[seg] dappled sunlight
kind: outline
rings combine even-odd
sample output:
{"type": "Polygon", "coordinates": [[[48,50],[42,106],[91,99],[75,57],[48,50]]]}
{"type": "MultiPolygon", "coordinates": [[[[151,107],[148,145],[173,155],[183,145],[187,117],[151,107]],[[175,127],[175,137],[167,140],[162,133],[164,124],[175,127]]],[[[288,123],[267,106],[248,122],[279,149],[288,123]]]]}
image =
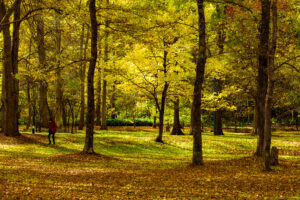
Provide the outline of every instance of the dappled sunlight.
{"type": "MultiPolygon", "coordinates": [[[[192,136],[188,135],[182,136],[165,136],[163,144],[154,142],[155,133],[139,132],[100,131],[95,135],[94,148],[97,154],[86,155],[81,153],[83,147],[84,133],[71,134],[67,133],[57,133],[57,145],[46,145],[46,133],[32,135],[24,133],[22,137],[33,139],[24,141],[20,144],[18,139],[5,138],[0,141],[0,179],[4,180],[0,187],[8,191],[11,196],[17,198],[21,194],[27,194],[39,199],[46,194],[50,197],[55,197],[72,199],[82,197],[99,199],[99,193],[103,199],[117,195],[128,198],[150,199],[163,198],[200,198],[234,199],[238,198],[247,199],[269,197],[293,197],[300,188],[299,181],[299,150],[294,148],[300,143],[299,138],[295,138],[293,142],[286,136],[274,137],[278,146],[281,148],[279,158],[279,165],[273,168],[272,173],[262,173],[260,159],[252,156],[256,142],[256,137],[236,133],[228,133],[224,136],[218,137],[212,136],[210,132],[203,135],[205,165],[198,167],[191,166],[192,148],[192,136]],[[7,182],[14,183],[14,187],[2,185],[7,182]]],[[[4,195],[4,200],[9,198],[4,195]]]]}

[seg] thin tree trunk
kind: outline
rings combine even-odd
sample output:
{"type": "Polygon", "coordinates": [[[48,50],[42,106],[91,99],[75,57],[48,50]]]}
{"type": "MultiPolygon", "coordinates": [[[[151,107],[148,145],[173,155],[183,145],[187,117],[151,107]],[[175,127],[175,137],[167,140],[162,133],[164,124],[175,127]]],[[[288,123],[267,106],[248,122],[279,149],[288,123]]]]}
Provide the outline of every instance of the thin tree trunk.
{"type": "Polygon", "coordinates": [[[82,28],[81,45],[81,56],[80,54],[81,59],[83,59],[85,60],[81,62],[80,73],[80,94],[81,98],[80,109],[80,113],[79,130],[83,130],[84,125],[85,107],[85,85],[86,67],[86,59],[87,49],[89,38],[89,29],[87,29],[87,34],[85,42],[85,44],[82,43],[84,43],[84,36],[85,28],[84,24],[82,28]],[[84,47],[82,46],[84,45],[84,47]]]}
{"type": "Polygon", "coordinates": [[[295,115],[295,123],[296,129],[298,132],[298,112],[296,110],[295,115]]]}
{"type": "MultiPolygon", "coordinates": [[[[155,141],[163,143],[162,137],[163,135],[164,120],[165,104],[166,99],[167,95],[167,91],[169,86],[169,83],[166,81],[165,81],[163,90],[161,100],[161,105],[159,106],[157,98],[156,99],[156,103],[159,110],[159,134],[155,141]]],[[[168,53],[165,49],[164,51],[163,64],[164,77],[168,76],[167,75],[167,57],[168,53]]],[[[166,47],[166,43],[164,41],[164,47],[166,47]]]]}
{"type": "Polygon", "coordinates": [[[184,134],[181,129],[180,123],[179,108],[179,99],[178,96],[174,102],[174,121],[173,128],[171,134],[172,135],[184,135],[184,134]]]}
{"type": "MultiPolygon", "coordinates": [[[[107,81],[105,77],[105,70],[103,67],[103,80],[102,97],[102,114],[101,118],[102,121],[101,126],[101,130],[108,130],[107,125],[107,106],[106,102],[107,94],[107,81]]],[[[108,30],[109,22],[107,19],[105,22],[105,38],[104,55],[104,59],[105,65],[107,65],[108,59],[108,42],[109,32],[108,30]]],[[[109,0],[106,0],[107,7],[109,4],[109,0]]]]}
{"type": "Polygon", "coordinates": [[[255,101],[254,110],[253,126],[252,133],[253,135],[257,135],[258,133],[258,108],[257,101],[255,101]]]}
{"type": "Polygon", "coordinates": [[[259,54],[258,57],[258,83],[257,87],[258,95],[257,93],[258,113],[258,138],[257,147],[255,155],[258,156],[262,156],[263,154],[264,135],[265,113],[265,99],[267,91],[268,77],[267,73],[268,63],[269,41],[270,13],[270,1],[268,0],[261,0],[262,7],[261,18],[261,23],[259,29],[260,36],[260,41],[258,49],[259,54]]]}
{"type": "Polygon", "coordinates": [[[203,163],[202,143],[201,122],[201,103],[202,85],[204,80],[204,76],[206,60],[206,42],[205,31],[206,27],[205,23],[204,4],[204,0],[197,0],[198,16],[198,23],[199,39],[198,43],[199,47],[199,52],[197,64],[196,69],[196,79],[194,85],[194,90],[192,107],[191,120],[191,132],[193,136],[193,156],[192,161],[193,165],[202,165],[203,163]]]}
{"type": "MultiPolygon", "coordinates": [[[[225,23],[222,17],[224,11],[217,5],[217,14],[220,21],[221,21],[219,26],[218,35],[218,42],[217,42],[219,50],[219,56],[221,56],[224,52],[224,45],[226,37],[225,32],[225,23]]],[[[216,130],[214,134],[217,135],[224,135],[222,128],[222,110],[218,109],[217,111],[216,109],[216,130]]],[[[216,80],[217,86],[217,91],[215,92],[220,93],[222,90],[222,81],[220,80],[216,80]]]]}
{"type": "Polygon", "coordinates": [[[27,99],[28,103],[27,101],[28,105],[27,103],[28,107],[28,118],[26,128],[28,130],[30,128],[32,115],[32,104],[31,99],[30,88],[30,84],[28,80],[27,85],[27,99]]]}
{"type": "Polygon", "coordinates": [[[56,62],[57,70],[56,74],[57,78],[56,87],[56,115],[55,119],[57,127],[61,127],[62,112],[63,102],[63,80],[61,75],[60,62],[61,41],[60,19],[59,17],[58,17],[56,17],[56,34],[55,38],[56,48],[56,62]]]}
{"type": "Polygon", "coordinates": [[[116,95],[115,96],[116,88],[116,83],[113,83],[112,89],[111,104],[112,111],[111,118],[114,119],[117,117],[116,112],[116,104],[115,106],[116,99],[115,101],[116,95]]]}
{"type": "Polygon", "coordinates": [[[157,117],[155,116],[154,115],[153,122],[153,128],[156,128],[157,123],[156,122],[157,117]]]}
{"type": "Polygon", "coordinates": [[[263,157],[263,168],[266,172],[271,170],[270,166],[270,162],[271,132],[271,124],[272,126],[271,117],[272,103],[273,93],[274,83],[273,76],[274,64],[276,48],[277,38],[277,0],[272,1],[272,37],[269,55],[268,72],[268,85],[265,103],[265,116],[264,137],[264,143],[263,148],[264,152],[263,157]]]}
{"type": "Polygon", "coordinates": [[[65,102],[63,102],[62,117],[63,123],[64,131],[67,132],[67,114],[65,104],[65,102]]]}
{"type": "Polygon", "coordinates": [[[88,97],[87,112],[86,119],[87,123],[86,128],[86,132],[85,145],[83,151],[83,153],[94,153],[93,145],[94,125],[95,106],[94,99],[94,75],[97,59],[97,24],[96,13],[95,0],[90,0],[89,5],[90,16],[91,24],[91,56],[88,73],[88,79],[87,77],[88,85],[88,97]]]}
{"type": "Polygon", "coordinates": [[[99,126],[101,125],[101,85],[102,87],[101,83],[102,79],[101,78],[101,69],[99,66],[98,70],[98,74],[97,89],[97,95],[96,100],[97,98],[96,113],[96,125],[99,126]]]}
{"type": "Polygon", "coordinates": [[[216,131],[215,135],[224,135],[222,127],[222,110],[218,109],[216,112],[216,131]]]}
{"type": "Polygon", "coordinates": [[[105,80],[103,80],[102,99],[102,117],[101,117],[102,119],[101,130],[106,130],[108,129],[107,126],[106,111],[107,113],[106,99],[107,93],[106,95],[107,87],[107,81],[105,80]]]}

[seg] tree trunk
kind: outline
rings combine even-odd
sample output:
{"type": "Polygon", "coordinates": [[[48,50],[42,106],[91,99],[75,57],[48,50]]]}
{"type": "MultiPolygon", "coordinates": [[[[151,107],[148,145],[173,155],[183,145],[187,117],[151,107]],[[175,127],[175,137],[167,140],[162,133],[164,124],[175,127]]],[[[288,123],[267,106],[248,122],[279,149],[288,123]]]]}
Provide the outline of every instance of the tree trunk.
{"type": "Polygon", "coordinates": [[[224,135],[222,128],[222,112],[219,108],[216,112],[216,131],[215,135],[224,135]]]}
{"type": "MultiPolygon", "coordinates": [[[[103,80],[102,97],[102,117],[101,115],[102,121],[101,126],[101,130],[108,130],[107,125],[107,106],[106,102],[107,94],[107,81],[105,77],[105,70],[103,67],[103,80]]],[[[109,32],[108,30],[109,22],[107,19],[105,22],[105,38],[104,55],[104,59],[105,65],[107,65],[108,59],[108,42],[109,32]]],[[[106,0],[107,7],[109,4],[109,0],[106,0]]]]}
{"type": "Polygon", "coordinates": [[[204,80],[204,76],[206,59],[206,54],[205,25],[204,2],[203,4],[204,0],[197,0],[198,16],[198,25],[199,39],[198,43],[199,47],[199,52],[196,69],[196,77],[194,85],[194,90],[192,107],[191,120],[191,132],[193,136],[193,156],[192,161],[193,165],[203,165],[202,144],[201,121],[201,103],[202,85],[204,80]]]}
{"type": "Polygon", "coordinates": [[[63,102],[63,80],[61,76],[60,60],[61,42],[61,35],[60,24],[60,20],[59,16],[57,17],[56,18],[56,37],[55,35],[56,50],[55,55],[56,53],[56,61],[57,69],[56,74],[57,78],[56,87],[56,113],[55,119],[57,127],[61,127],[62,112],[63,102]]]}
{"type": "Polygon", "coordinates": [[[94,103],[94,75],[97,58],[97,22],[96,15],[95,0],[90,0],[89,5],[90,16],[91,24],[91,56],[88,73],[88,79],[87,77],[88,85],[88,97],[87,112],[86,119],[87,123],[86,128],[86,132],[85,145],[83,151],[83,153],[94,153],[93,145],[94,123],[95,106],[94,103]]]}
{"type": "MultiPolygon", "coordinates": [[[[218,30],[218,42],[217,42],[219,50],[219,56],[221,56],[224,52],[224,45],[226,37],[225,32],[225,24],[223,19],[222,16],[224,12],[220,7],[220,6],[217,5],[217,14],[220,21],[221,21],[218,30]]],[[[222,128],[222,110],[218,109],[217,111],[216,109],[216,129],[214,133],[216,135],[224,135],[222,128]]],[[[222,90],[222,81],[220,80],[216,80],[217,86],[217,91],[215,92],[220,93],[222,90]]]]}
{"type": "MultiPolygon", "coordinates": [[[[40,82],[39,95],[39,106],[40,122],[40,126],[44,128],[48,128],[48,121],[50,117],[50,116],[47,99],[47,92],[48,88],[46,80],[40,82]]],[[[45,35],[44,30],[44,22],[41,16],[40,15],[37,19],[37,36],[39,63],[41,68],[44,68],[46,63],[46,54],[44,36],[45,35]]]]}
{"type": "Polygon", "coordinates": [[[96,99],[97,97],[96,113],[96,125],[99,126],[101,125],[101,80],[102,82],[101,75],[101,68],[98,68],[98,79],[97,84],[98,82],[97,87],[97,95],[96,99]]]}
{"type": "Polygon", "coordinates": [[[263,168],[266,172],[271,170],[270,165],[270,158],[271,136],[271,124],[272,126],[271,117],[272,103],[273,93],[274,83],[273,76],[274,64],[276,48],[277,38],[277,0],[272,1],[272,37],[269,55],[268,72],[268,84],[266,97],[265,102],[265,121],[264,132],[263,159],[263,168]]]}
{"type": "Polygon", "coordinates": [[[48,105],[47,98],[48,89],[47,82],[43,81],[40,83],[39,92],[39,106],[40,124],[41,128],[48,128],[48,123],[50,116],[49,109],[48,105]]]}
{"type": "Polygon", "coordinates": [[[298,112],[296,110],[295,115],[295,123],[296,129],[298,132],[298,112]]]}
{"type": "Polygon", "coordinates": [[[28,105],[27,103],[28,109],[28,118],[26,128],[28,130],[30,128],[32,115],[32,104],[31,99],[30,88],[30,84],[28,80],[27,85],[27,99],[28,103],[27,101],[28,105]]]}
{"type": "Polygon", "coordinates": [[[153,120],[153,128],[156,128],[156,115],[154,115],[153,120]]]}
{"type": "MultiPolygon", "coordinates": [[[[167,91],[169,86],[169,83],[166,81],[165,81],[163,90],[161,99],[161,103],[160,107],[157,98],[156,99],[155,98],[157,107],[159,110],[159,134],[155,141],[163,143],[162,137],[163,135],[164,120],[165,104],[166,99],[167,95],[167,91]]],[[[167,57],[168,53],[165,49],[164,51],[163,64],[164,77],[168,76],[167,75],[167,57]]],[[[164,47],[166,47],[166,43],[164,41],[164,47]]]]}
{"type": "Polygon", "coordinates": [[[258,82],[257,89],[258,95],[257,93],[258,113],[258,136],[257,149],[255,155],[258,156],[262,156],[263,154],[264,135],[265,113],[265,100],[267,91],[268,77],[267,73],[268,63],[269,42],[270,14],[270,1],[268,0],[261,0],[262,8],[261,19],[261,23],[259,29],[260,37],[259,35],[260,40],[258,50],[259,53],[258,58],[258,82]]]}
{"type": "Polygon", "coordinates": [[[101,117],[102,119],[101,130],[108,130],[107,125],[106,113],[107,111],[106,99],[107,93],[106,95],[107,87],[107,81],[105,80],[103,80],[103,89],[102,93],[103,91],[102,96],[102,117],[101,117]]]}
{"type": "Polygon", "coordinates": [[[111,117],[112,119],[116,119],[117,115],[116,114],[116,109],[115,100],[116,96],[115,98],[116,94],[115,96],[116,89],[116,85],[115,84],[117,83],[113,83],[112,89],[111,104],[112,112],[111,117]]]}
{"type": "Polygon", "coordinates": [[[83,130],[84,124],[85,106],[85,85],[86,67],[86,57],[87,49],[89,38],[89,29],[87,29],[87,36],[84,44],[84,38],[85,26],[83,23],[82,27],[81,44],[81,51],[80,56],[83,61],[81,62],[80,71],[80,95],[81,99],[80,108],[80,117],[79,126],[79,130],[83,130]],[[83,44],[84,46],[83,48],[83,44]]]}
{"type": "Polygon", "coordinates": [[[184,135],[184,134],[181,129],[180,123],[179,108],[179,98],[176,98],[175,102],[174,100],[174,121],[173,128],[171,134],[172,135],[184,135]]]}
{"type": "Polygon", "coordinates": [[[257,135],[258,133],[258,108],[257,101],[255,101],[254,110],[253,126],[252,133],[253,135],[257,135]]]}
{"type": "Polygon", "coordinates": [[[3,107],[4,111],[3,118],[3,131],[6,136],[19,136],[20,134],[18,128],[18,108],[19,86],[19,82],[14,75],[18,74],[18,55],[19,45],[20,11],[21,0],[16,0],[14,3],[14,14],[13,33],[13,37],[11,41],[10,28],[9,18],[10,14],[6,12],[6,7],[4,1],[0,1],[0,18],[2,21],[3,27],[2,25],[3,37],[3,73],[4,85],[1,86],[4,87],[3,102],[3,107]],[[9,17],[5,17],[6,14],[9,17]]]}

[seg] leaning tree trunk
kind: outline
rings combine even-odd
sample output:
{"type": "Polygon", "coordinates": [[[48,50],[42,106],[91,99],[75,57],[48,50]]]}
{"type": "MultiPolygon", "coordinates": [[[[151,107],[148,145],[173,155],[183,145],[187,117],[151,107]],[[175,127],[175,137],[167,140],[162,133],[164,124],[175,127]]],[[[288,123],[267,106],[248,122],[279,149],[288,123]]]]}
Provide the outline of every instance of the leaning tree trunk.
{"type": "MultiPolygon", "coordinates": [[[[157,107],[159,110],[159,134],[155,141],[158,142],[163,142],[162,138],[163,134],[164,121],[165,103],[167,95],[167,91],[169,86],[169,83],[166,81],[165,81],[163,90],[161,100],[161,105],[159,106],[158,100],[156,97],[155,99],[157,107]]],[[[164,52],[163,63],[163,67],[164,77],[168,76],[167,75],[167,57],[168,53],[165,49],[164,52]]],[[[166,48],[166,44],[164,41],[164,45],[166,48]]]]}
{"type": "Polygon", "coordinates": [[[272,1],[272,37],[269,55],[268,72],[268,85],[265,103],[265,121],[264,132],[263,159],[263,169],[267,171],[271,171],[270,164],[270,158],[271,136],[271,124],[272,126],[271,117],[272,102],[273,92],[274,83],[273,76],[274,64],[276,48],[277,38],[277,0],[272,1]]]}
{"type": "Polygon", "coordinates": [[[181,129],[180,123],[179,108],[179,99],[178,96],[174,102],[174,121],[173,128],[171,134],[172,135],[184,135],[184,134],[181,129]]]}
{"type": "Polygon", "coordinates": [[[191,133],[193,136],[193,156],[192,161],[193,165],[202,165],[203,163],[202,143],[201,120],[201,103],[202,85],[204,80],[204,76],[206,60],[206,54],[205,25],[204,3],[204,0],[197,0],[198,16],[198,25],[199,39],[198,43],[199,51],[198,60],[196,68],[196,77],[194,85],[193,101],[192,105],[191,122],[191,133]]]}
{"type": "Polygon", "coordinates": [[[164,120],[165,104],[167,93],[167,91],[169,84],[166,82],[164,86],[164,87],[161,100],[161,105],[159,111],[159,134],[155,141],[157,142],[161,142],[161,143],[163,142],[162,138],[163,134],[164,120]]]}
{"type": "Polygon", "coordinates": [[[258,156],[262,156],[263,154],[264,135],[265,113],[265,99],[267,91],[268,77],[267,73],[268,63],[269,42],[270,14],[270,0],[261,0],[262,8],[261,19],[261,23],[259,29],[260,37],[259,35],[260,40],[258,48],[258,79],[257,91],[258,119],[258,136],[257,149],[255,155],[258,156]]]}
{"type": "Polygon", "coordinates": [[[91,56],[88,73],[88,79],[87,77],[88,85],[88,97],[87,112],[86,119],[87,123],[86,128],[86,132],[85,145],[83,151],[83,153],[94,153],[93,145],[94,125],[95,106],[94,99],[94,75],[97,58],[97,24],[96,13],[95,0],[90,0],[89,5],[90,16],[91,24],[91,56]]]}

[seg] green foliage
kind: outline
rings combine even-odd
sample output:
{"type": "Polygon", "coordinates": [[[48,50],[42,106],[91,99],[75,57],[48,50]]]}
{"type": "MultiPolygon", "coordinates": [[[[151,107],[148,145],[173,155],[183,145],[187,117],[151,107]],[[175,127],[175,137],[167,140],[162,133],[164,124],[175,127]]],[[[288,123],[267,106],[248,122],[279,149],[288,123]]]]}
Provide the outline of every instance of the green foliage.
{"type": "Polygon", "coordinates": [[[108,119],[107,122],[108,126],[135,126],[133,125],[138,126],[152,126],[153,123],[152,120],[148,119],[143,119],[140,118],[132,120],[120,119],[108,119]]]}

